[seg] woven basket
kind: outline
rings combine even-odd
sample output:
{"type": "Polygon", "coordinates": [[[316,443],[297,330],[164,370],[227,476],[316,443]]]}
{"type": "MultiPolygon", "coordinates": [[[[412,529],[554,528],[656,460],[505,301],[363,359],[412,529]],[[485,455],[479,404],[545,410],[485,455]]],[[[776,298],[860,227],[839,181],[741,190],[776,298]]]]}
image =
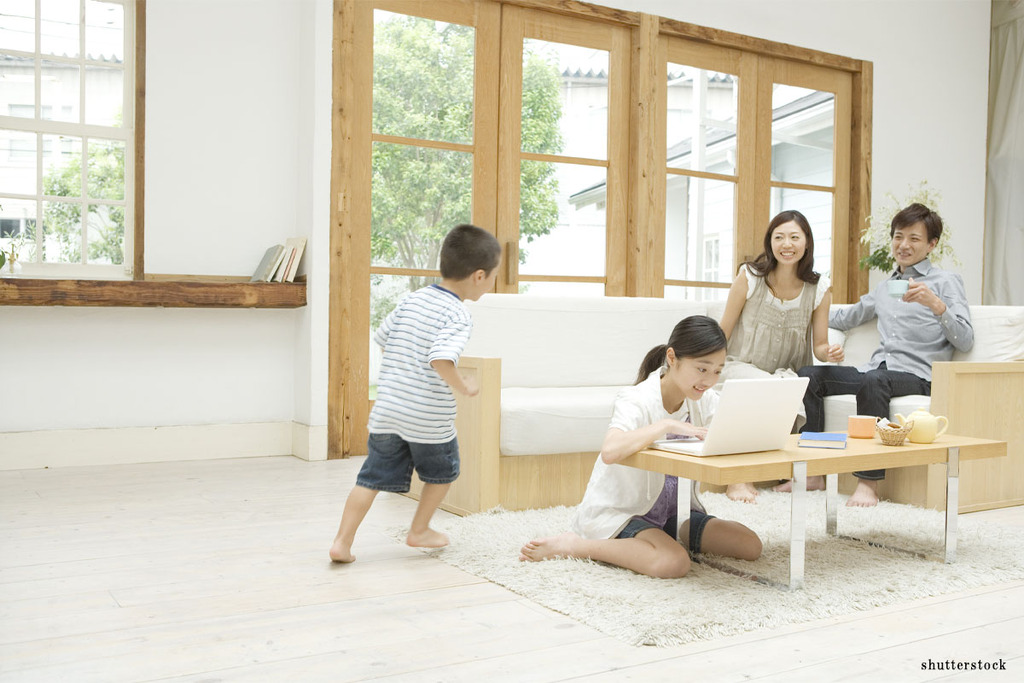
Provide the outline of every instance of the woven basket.
{"type": "Polygon", "coordinates": [[[913,420],[906,422],[903,426],[897,427],[884,427],[880,425],[876,425],[876,430],[883,444],[889,446],[901,446],[914,426],[913,420]]]}

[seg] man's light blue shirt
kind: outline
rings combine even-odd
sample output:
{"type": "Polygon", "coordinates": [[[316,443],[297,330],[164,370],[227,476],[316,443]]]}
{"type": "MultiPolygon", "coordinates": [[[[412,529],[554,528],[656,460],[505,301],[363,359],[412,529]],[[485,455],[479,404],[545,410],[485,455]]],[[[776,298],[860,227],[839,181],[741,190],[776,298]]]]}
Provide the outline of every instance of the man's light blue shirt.
{"type": "Polygon", "coordinates": [[[896,271],[873,291],[863,296],[857,304],[830,313],[829,326],[841,330],[849,330],[877,316],[880,344],[868,362],[858,368],[862,373],[877,368],[884,361],[888,370],[909,372],[931,382],[933,362],[951,360],[954,350],[967,351],[973,346],[974,336],[964,284],[960,275],[938,268],[926,259],[905,269],[903,273],[896,271]],[[911,278],[926,285],[946,304],[946,311],[938,317],[927,307],[918,303],[905,302],[888,294],[888,280],[911,278]]]}

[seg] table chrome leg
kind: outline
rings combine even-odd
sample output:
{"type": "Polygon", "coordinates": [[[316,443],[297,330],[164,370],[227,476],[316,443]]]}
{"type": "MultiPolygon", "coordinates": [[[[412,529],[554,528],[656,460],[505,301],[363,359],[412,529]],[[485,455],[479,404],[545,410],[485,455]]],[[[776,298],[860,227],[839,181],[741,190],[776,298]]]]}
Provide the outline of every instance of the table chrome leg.
{"type": "Polygon", "coordinates": [[[838,485],[838,474],[828,474],[825,476],[826,492],[826,533],[833,536],[837,534],[838,485]]]}
{"type": "Polygon", "coordinates": [[[801,589],[804,583],[805,541],[806,529],[807,497],[806,487],[807,483],[807,461],[793,462],[791,509],[790,569],[790,576],[789,587],[791,591],[801,589]]]}
{"type": "Polygon", "coordinates": [[[676,540],[681,541],[685,540],[680,537],[680,533],[683,525],[690,517],[692,489],[693,488],[691,480],[681,478],[677,478],[677,514],[676,540]]]}
{"type": "Polygon", "coordinates": [[[948,451],[947,464],[946,501],[945,548],[945,563],[955,562],[956,554],[958,507],[959,461],[959,447],[950,447],[948,451]]]}

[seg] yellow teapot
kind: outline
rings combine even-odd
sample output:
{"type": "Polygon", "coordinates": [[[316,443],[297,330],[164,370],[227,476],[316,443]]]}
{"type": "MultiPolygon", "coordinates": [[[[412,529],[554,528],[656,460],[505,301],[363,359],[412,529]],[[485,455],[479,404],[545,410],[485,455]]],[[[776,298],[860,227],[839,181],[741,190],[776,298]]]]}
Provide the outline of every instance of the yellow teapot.
{"type": "Polygon", "coordinates": [[[904,425],[907,421],[913,421],[913,426],[908,436],[909,441],[924,444],[931,443],[945,432],[948,427],[948,419],[943,416],[935,416],[923,408],[919,408],[906,417],[900,414],[895,416],[900,425],[904,425]]]}

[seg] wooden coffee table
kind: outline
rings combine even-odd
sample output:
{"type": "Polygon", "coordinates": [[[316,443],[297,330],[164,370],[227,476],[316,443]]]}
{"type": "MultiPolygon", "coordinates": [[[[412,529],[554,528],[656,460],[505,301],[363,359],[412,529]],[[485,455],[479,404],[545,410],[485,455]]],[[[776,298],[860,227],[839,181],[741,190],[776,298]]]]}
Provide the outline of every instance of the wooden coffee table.
{"type": "MultiPolygon", "coordinates": [[[[931,444],[906,443],[896,447],[883,445],[877,436],[872,439],[848,438],[846,449],[801,448],[797,444],[800,435],[791,435],[786,446],[779,450],[732,455],[699,457],[652,449],[641,451],[623,460],[621,464],[677,476],[681,479],[720,485],[777,479],[792,479],[789,590],[803,588],[804,577],[807,497],[806,486],[808,476],[824,475],[826,479],[826,532],[837,535],[838,489],[838,473],[945,463],[947,468],[944,552],[941,559],[948,563],[955,561],[958,505],[959,461],[1004,456],[1007,452],[1007,442],[944,434],[931,444]]],[[[679,496],[679,520],[688,519],[692,489],[688,482],[680,482],[679,491],[691,493],[679,496]]]]}

